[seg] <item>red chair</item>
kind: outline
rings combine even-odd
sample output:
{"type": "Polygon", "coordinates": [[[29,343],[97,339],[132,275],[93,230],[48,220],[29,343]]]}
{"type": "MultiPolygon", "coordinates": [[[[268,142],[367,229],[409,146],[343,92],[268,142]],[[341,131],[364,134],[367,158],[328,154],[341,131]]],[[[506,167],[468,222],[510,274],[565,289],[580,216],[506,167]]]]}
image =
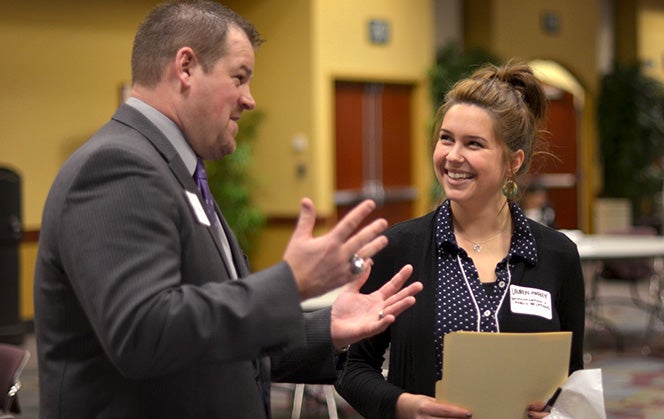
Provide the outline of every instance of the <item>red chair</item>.
{"type": "Polygon", "coordinates": [[[9,418],[13,418],[12,413],[20,414],[20,407],[18,403],[17,394],[21,388],[20,376],[27,363],[30,356],[28,351],[18,346],[0,343],[0,419],[9,418]]]}

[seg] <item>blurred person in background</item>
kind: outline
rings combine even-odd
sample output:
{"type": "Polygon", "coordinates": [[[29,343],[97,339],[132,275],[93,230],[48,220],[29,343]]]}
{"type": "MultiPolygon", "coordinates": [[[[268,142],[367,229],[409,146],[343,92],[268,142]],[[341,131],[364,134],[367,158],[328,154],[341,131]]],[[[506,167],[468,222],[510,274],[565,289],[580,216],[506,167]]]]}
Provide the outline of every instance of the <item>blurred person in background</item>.
{"type": "Polygon", "coordinates": [[[557,228],[556,221],[556,214],[554,209],[551,205],[548,198],[548,194],[546,186],[536,179],[526,186],[522,200],[522,205],[524,213],[527,217],[542,224],[552,228],[557,228]]]}

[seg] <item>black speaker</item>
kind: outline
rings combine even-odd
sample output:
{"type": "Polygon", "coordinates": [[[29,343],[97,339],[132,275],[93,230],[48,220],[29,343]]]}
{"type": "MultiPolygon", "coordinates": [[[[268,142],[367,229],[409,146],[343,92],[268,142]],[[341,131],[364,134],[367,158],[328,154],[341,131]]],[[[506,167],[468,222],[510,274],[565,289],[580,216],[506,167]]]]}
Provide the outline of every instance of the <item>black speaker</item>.
{"type": "Polygon", "coordinates": [[[25,331],[25,326],[20,318],[19,305],[19,246],[22,236],[21,205],[21,178],[14,170],[0,167],[0,342],[15,344],[22,344],[25,331]]]}

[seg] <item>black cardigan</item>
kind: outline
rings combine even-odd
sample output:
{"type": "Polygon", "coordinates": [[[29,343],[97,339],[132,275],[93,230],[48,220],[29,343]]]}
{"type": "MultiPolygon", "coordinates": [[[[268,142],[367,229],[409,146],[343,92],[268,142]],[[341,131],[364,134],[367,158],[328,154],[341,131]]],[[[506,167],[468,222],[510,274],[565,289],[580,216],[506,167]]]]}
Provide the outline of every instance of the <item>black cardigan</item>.
{"type": "MultiPolygon", "coordinates": [[[[404,392],[434,396],[436,378],[433,336],[436,269],[436,248],[434,234],[435,211],[421,217],[395,225],[386,232],[389,242],[388,246],[375,256],[371,275],[362,292],[371,292],[377,289],[406,263],[413,264],[414,270],[409,282],[421,281],[425,288],[417,297],[417,303],[400,315],[394,324],[383,333],[351,346],[346,367],[336,386],[340,394],[364,417],[385,419],[394,417],[397,398],[404,392]],[[389,372],[387,381],[382,377],[381,368],[387,347],[390,346],[389,372]]],[[[554,312],[551,321],[541,317],[512,313],[508,299],[499,312],[500,331],[505,332],[536,332],[569,331],[573,333],[569,373],[583,368],[583,344],[585,313],[584,283],[580,260],[576,246],[566,235],[528,219],[537,247],[538,261],[536,266],[531,266],[520,260],[513,261],[512,284],[538,288],[551,293],[554,312]]]]}

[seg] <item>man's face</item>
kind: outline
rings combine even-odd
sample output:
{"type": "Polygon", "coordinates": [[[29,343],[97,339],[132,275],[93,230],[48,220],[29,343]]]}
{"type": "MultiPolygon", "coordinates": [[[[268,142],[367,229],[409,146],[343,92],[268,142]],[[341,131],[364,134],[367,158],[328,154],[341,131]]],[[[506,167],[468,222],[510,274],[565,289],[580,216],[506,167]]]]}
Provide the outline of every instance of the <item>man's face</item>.
{"type": "Polygon", "coordinates": [[[239,28],[231,27],[228,32],[226,42],[226,52],[206,74],[200,64],[191,68],[191,87],[185,93],[180,111],[181,128],[194,151],[204,159],[218,159],[233,152],[236,147],[235,137],[238,131],[238,121],[243,111],[255,109],[255,103],[250,91],[249,84],[254,68],[254,50],[247,36],[239,28]]]}

